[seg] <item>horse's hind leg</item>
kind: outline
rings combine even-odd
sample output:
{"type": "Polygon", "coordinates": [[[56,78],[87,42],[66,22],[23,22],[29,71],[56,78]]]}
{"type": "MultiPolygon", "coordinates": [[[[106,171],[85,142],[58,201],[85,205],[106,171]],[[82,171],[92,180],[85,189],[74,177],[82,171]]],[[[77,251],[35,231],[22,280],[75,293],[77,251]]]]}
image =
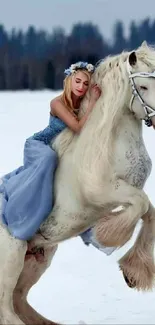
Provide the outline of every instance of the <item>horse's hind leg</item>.
{"type": "Polygon", "coordinates": [[[54,247],[43,248],[42,247],[40,256],[35,255],[26,255],[24,267],[22,272],[18,280],[16,287],[14,291],[13,300],[14,304],[14,308],[16,312],[20,318],[25,324],[32,325],[55,325],[57,324],[45,318],[34,310],[28,303],[27,300],[27,296],[30,289],[39,279],[41,276],[49,266],[58,246],[54,246],[54,247]]]}
{"type": "Polygon", "coordinates": [[[0,255],[0,324],[4,324],[19,325],[24,324],[17,315],[14,310],[13,305],[13,291],[15,287],[18,280],[20,274],[23,268],[26,249],[27,249],[27,243],[23,241],[18,240],[10,236],[8,232],[4,227],[0,225],[0,248],[1,246],[0,255]]]}

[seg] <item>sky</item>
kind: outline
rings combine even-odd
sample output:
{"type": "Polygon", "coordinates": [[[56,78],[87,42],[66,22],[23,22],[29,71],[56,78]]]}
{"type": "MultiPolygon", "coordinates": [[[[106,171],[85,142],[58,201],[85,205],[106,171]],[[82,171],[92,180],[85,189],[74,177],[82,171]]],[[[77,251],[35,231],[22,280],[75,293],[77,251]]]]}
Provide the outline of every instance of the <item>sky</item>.
{"type": "MultiPolygon", "coordinates": [[[[51,265],[39,281],[32,289],[29,294],[28,299],[31,305],[39,312],[50,319],[60,323],[73,325],[83,321],[87,324],[120,324],[124,325],[131,324],[155,324],[155,288],[152,292],[146,293],[138,292],[129,288],[126,284],[119,269],[117,261],[131,246],[134,238],[121,249],[108,256],[93,247],[88,247],[83,244],[80,238],[75,238],[60,244],[51,265]]],[[[11,171],[21,165],[23,161],[23,148],[25,139],[34,133],[42,129],[47,125],[49,116],[49,101],[58,94],[52,91],[23,91],[11,92],[7,92],[0,92],[0,147],[1,151],[0,168],[0,176],[11,171]]],[[[154,185],[155,181],[154,148],[155,131],[151,128],[144,126],[144,138],[146,146],[153,163],[152,173],[147,182],[145,190],[153,204],[155,205],[154,185]]]]}
{"type": "Polygon", "coordinates": [[[43,28],[50,32],[51,32],[54,27],[61,26],[65,29],[66,33],[70,32],[73,24],[79,22],[86,22],[90,21],[93,23],[98,25],[101,32],[107,40],[112,38],[113,28],[115,21],[119,19],[123,21],[126,29],[127,34],[130,21],[133,19],[139,22],[146,17],[155,18],[155,0],[149,0],[146,1],[138,0],[67,0],[0,0],[0,21],[9,31],[12,27],[21,28],[24,30],[30,25],[34,25],[37,29],[43,28]]]}

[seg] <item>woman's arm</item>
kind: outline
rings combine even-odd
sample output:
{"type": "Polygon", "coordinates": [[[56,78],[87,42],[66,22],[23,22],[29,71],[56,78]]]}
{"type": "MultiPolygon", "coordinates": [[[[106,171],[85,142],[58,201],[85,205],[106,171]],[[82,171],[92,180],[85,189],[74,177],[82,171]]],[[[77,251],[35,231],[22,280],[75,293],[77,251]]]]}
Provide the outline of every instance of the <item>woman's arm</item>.
{"type": "Polygon", "coordinates": [[[70,129],[76,133],[78,133],[84,125],[86,121],[96,102],[100,95],[100,91],[98,87],[94,87],[93,94],[91,97],[86,113],[83,116],[79,121],[69,112],[65,106],[61,101],[59,97],[56,98],[51,101],[50,105],[51,109],[51,113],[56,116],[60,118],[70,129]]]}

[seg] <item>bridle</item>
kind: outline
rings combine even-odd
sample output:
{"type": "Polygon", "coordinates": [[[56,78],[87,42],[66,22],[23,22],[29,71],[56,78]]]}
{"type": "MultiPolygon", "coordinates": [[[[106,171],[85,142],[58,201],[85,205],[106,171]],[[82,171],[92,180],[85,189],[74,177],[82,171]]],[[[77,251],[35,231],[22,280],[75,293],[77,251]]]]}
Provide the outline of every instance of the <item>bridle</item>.
{"type": "Polygon", "coordinates": [[[148,127],[152,126],[152,124],[151,117],[155,116],[155,109],[145,103],[145,102],[139,93],[136,87],[134,80],[134,78],[138,77],[147,78],[155,78],[155,71],[151,73],[147,72],[143,72],[131,73],[130,69],[130,65],[128,59],[127,62],[127,69],[131,86],[132,88],[132,96],[130,102],[130,107],[129,107],[132,112],[132,106],[134,98],[137,97],[140,102],[143,109],[145,113],[145,119],[144,117],[145,123],[148,127]]]}

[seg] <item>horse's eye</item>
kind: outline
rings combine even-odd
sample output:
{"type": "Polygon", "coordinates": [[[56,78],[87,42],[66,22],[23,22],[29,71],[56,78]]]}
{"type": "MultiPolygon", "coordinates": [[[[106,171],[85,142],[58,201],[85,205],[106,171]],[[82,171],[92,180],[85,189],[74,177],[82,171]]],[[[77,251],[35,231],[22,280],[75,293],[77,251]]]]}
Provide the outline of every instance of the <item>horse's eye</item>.
{"type": "Polygon", "coordinates": [[[145,86],[140,86],[140,89],[142,90],[146,90],[149,89],[145,86]]]}

